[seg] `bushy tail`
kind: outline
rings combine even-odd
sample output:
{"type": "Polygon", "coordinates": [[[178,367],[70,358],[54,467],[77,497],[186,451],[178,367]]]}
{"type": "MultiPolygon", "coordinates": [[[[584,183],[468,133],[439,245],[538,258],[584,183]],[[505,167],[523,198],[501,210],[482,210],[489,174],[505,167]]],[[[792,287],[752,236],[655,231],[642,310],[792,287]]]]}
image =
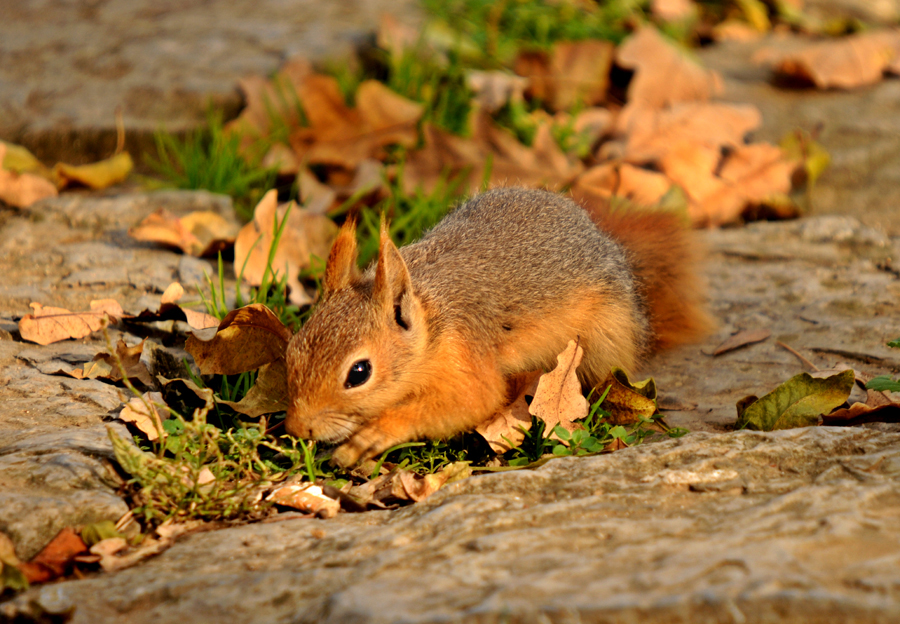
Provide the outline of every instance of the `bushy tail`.
{"type": "Polygon", "coordinates": [[[651,327],[654,337],[650,348],[654,351],[699,340],[710,332],[715,324],[706,308],[706,284],[699,271],[699,265],[703,257],[703,251],[685,219],[677,214],[660,210],[642,209],[612,209],[605,207],[589,206],[588,210],[597,225],[616,239],[627,250],[634,272],[648,304],[651,327]]]}

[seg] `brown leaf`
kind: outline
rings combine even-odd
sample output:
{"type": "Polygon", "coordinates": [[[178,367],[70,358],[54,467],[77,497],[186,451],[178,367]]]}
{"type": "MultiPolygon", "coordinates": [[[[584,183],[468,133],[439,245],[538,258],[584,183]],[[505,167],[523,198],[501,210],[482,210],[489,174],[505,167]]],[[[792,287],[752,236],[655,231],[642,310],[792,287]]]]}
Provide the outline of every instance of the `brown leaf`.
{"type": "Polygon", "coordinates": [[[122,380],[122,374],[116,359],[120,361],[127,377],[133,381],[137,381],[146,388],[155,387],[155,381],[146,366],[141,360],[146,339],[133,346],[128,346],[121,338],[116,345],[116,356],[103,352],[96,354],[92,360],[84,365],[82,374],[83,378],[95,379],[99,378],[115,382],[122,380]]]}
{"type": "Polygon", "coordinates": [[[289,507],[324,518],[333,518],[340,510],[340,502],[324,494],[321,486],[309,483],[283,485],[270,493],[266,498],[269,501],[281,506],[289,507]]]}
{"type": "Polygon", "coordinates": [[[74,557],[89,550],[81,538],[70,528],[65,528],[60,531],[32,560],[26,563],[20,563],[18,567],[23,572],[30,583],[43,583],[64,576],[72,567],[74,557]]]}
{"type": "Polygon", "coordinates": [[[471,70],[466,75],[467,86],[475,93],[474,101],[484,110],[490,113],[494,113],[511,101],[516,102],[523,102],[523,93],[528,84],[528,80],[501,70],[482,71],[478,70],[471,70]]]}
{"type": "Polygon", "coordinates": [[[213,256],[234,243],[239,227],[235,222],[231,221],[212,211],[197,211],[180,218],[161,207],[128,231],[129,236],[137,240],[157,243],[182,250],[185,253],[198,257],[213,256]]]}
{"type": "Polygon", "coordinates": [[[285,359],[278,359],[260,367],[255,384],[239,402],[219,400],[219,403],[227,405],[236,411],[254,418],[267,414],[283,411],[287,409],[289,401],[287,390],[287,373],[285,359]]]}
{"type": "Polygon", "coordinates": [[[650,7],[651,13],[663,21],[674,22],[685,20],[695,16],[697,12],[697,6],[690,0],[652,0],[650,7]]]}
{"type": "Polygon", "coordinates": [[[122,152],[107,159],[85,165],[75,166],[62,163],[58,163],[51,172],[57,180],[57,187],[62,188],[70,186],[75,182],[92,189],[103,189],[124,181],[133,169],[134,164],[128,152],[122,152]]]}
{"type": "Polygon", "coordinates": [[[643,382],[631,383],[621,369],[614,369],[606,380],[597,386],[598,391],[610,387],[602,406],[611,415],[606,419],[610,424],[617,425],[635,424],[651,417],[657,412],[655,383],[651,379],[643,382]]]}
{"type": "Polygon", "coordinates": [[[19,322],[19,330],[22,338],[42,345],[46,345],[71,338],[82,338],[101,328],[103,323],[110,318],[105,311],[95,311],[74,313],[66,309],[47,306],[34,302],[29,305],[34,309],[33,313],[25,315],[19,322]]]}
{"type": "Polygon", "coordinates": [[[48,180],[43,177],[29,173],[17,173],[3,169],[3,163],[7,148],[6,144],[0,142],[0,201],[15,207],[24,208],[44,198],[57,196],[58,192],[55,186],[48,180]]]}
{"type": "Polygon", "coordinates": [[[219,324],[217,333],[207,336],[211,330],[192,333],[187,339],[185,348],[193,357],[203,374],[236,374],[257,369],[264,365],[284,358],[286,347],[293,333],[263,304],[252,304],[230,312],[219,324]]]}
{"type": "Polygon", "coordinates": [[[663,174],[624,163],[620,164],[609,162],[591,168],[577,178],[571,190],[572,195],[577,198],[586,196],[607,201],[612,197],[620,197],[628,200],[639,206],[655,206],[670,189],[673,182],[663,174]]]}
{"type": "Polygon", "coordinates": [[[286,282],[290,289],[290,301],[298,306],[312,303],[299,280],[300,271],[310,267],[312,256],[325,260],[338,229],[332,220],[319,214],[312,214],[298,207],[293,202],[278,207],[276,190],[270,190],[255,208],[253,220],[241,229],[234,246],[236,272],[251,285],[260,285],[265,274],[270,251],[275,239],[274,235],[276,223],[283,223],[286,211],[290,211],[270,268],[280,276],[286,276],[286,282]]]}
{"type": "Polygon", "coordinates": [[[810,82],[821,89],[832,88],[849,89],[879,82],[885,71],[891,69],[900,54],[900,30],[884,30],[857,34],[839,39],[813,43],[798,50],[779,51],[770,48],[761,50],[753,59],[770,65],[777,74],[810,82]]]}
{"type": "Polygon", "coordinates": [[[724,341],[713,351],[712,355],[717,356],[727,352],[735,350],[745,346],[763,341],[771,336],[771,331],[767,329],[758,329],[754,330],[745,330],[737,332],[724,341]]]}
{"type": "Polygon", "coordinates": [[[574,42],[557,42],[549,53],[532,51],[521,52],[515,62],[515,72],[529,80],[528,93],[530,97],[543,101],[554,111],[569,110],[579,104],[590,106],[604,101],[609,82],[609,74],[613,59],[614,47],[610,42],[595,40],[586,40],[574,42]]]}
{"type": "Polygon", "coordinates": [[[119,565],[120,557],[116,555],[126,549],[128,545],[126,540],[121,537],[112,537],[100,541],[90,547],[90,552],[99,558],[98,562],[104,571],[110,572],[119,569],[119,565]]]}
{"type": "Polygon", "coordinates": [[[162,421],[168,419],[168,413],[163,411],[161,407],[166,405],[162,394],[158,392],[148,392],[139,397],[132,398],[122,409],[117,418],[122,421],[131,423],[146,435],[147,440],[154,441],[160,439],[160,432],[165,438],[165,432],[162,427],[162,421]],[[160,416],[161,411],[164,417],[160,416]]]}
{"type": "Polygon", "coordinates": [[[310,75],[302,83],[298,91],[309,121],[309,127],[297,129],[290,137],[291,146],[300,159],[311,164],[331,165],[352,170],[362,161],[368,158],[384,159],[384,148],[389,145],[414,146],[418,139],[417,124],[424,111],[424,106],[399,95],[380,82],[373,80],[363,81],[356,93],[356,108],[348,108],[335,78],[322,75],[310,75]]]}
{"type": "Polygon", "coordinates": [[[558,363],[555,369],[541,377],[532,402],[529,408],[529,412],[546,423],[546,431],[552,431],[555,426],[559,425],[571,432],[576,428],[574,421],[588,416],[589,404],[582,394],[581,387],[576,372],[583,356],[583,350],[576,341],[570,340],[565,350],[557,356],[558,363]]]}
{"type": "Polygon", "coordinates": [[[524,432],[530,429],[532,421],[528,403],[525,397],[534,395],[542,371],[533,371],[512,376],[508,381],[508,398],[511,399],[508,404],[476,429],[496,453],[501,454],[509,450],[514,446],[519,446],[524,439],[524,432]]]}
{"type": "Polygon", "coordinates": [[[858,426],[866,423],[877,422],[895,423],[900,422],[900,402],[895,402],[887,393],[869,389],[866,393],[866,403],[856,402],[847,408],[841,408],[822,416],[823,420],[821,424],[825,426],[858,426]]]}
{"type": "Polygon", "coordinates": [[[704,102],[723,91],[722,79],[717,73],[703,68],[666,40],[652,27],[644,26],[620,45],[616,52],[617,63],[623,67],[634,70],[635,74],[628,87],[627,97],[628,103],[621,113],[620,121],[625,128],[632,124],[630,118],[633,112],[646,109],[660,109],[682,102],[704,102]]]}

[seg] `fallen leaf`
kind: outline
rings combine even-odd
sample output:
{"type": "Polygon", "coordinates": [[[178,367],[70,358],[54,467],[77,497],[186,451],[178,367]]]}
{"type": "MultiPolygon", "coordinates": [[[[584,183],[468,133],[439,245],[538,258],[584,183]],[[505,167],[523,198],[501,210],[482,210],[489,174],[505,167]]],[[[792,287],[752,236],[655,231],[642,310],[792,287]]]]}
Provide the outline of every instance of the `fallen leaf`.
{"type": "Polygon", "coordinates": [[[29,583],[43,583],[64,576],[72,567],[74,557],[88,550],[87,546],[79,536],[70,528],[63,528],[30,562],[20,563],[18,567],[23,572],[29,583]]]}
{"type": "Polygon", "coordinates": [[[195,330],[200,330],[218,326],[220,321],[215,317],[205,313],[181,307],[177,303],[184,295],[183,286],[177,282],[173,282],[166,289],[161,297],[160,307],[155,311],[145,310],[135,317],[130,318],[137,322],[151,322],[161,320],[182,320],[186,322],[195,330]]]}
{"type": "Polygon", "coordinates": [[[18,326],[22,338],[38,344],[45,345],[72,338],[82,338],[101,328],[110,318],[105,310],[74,313],[67,309],[45,306],[34,301],[31,305],[33,312],[24,316],[19,322],[18,326]]]}
{"type": "Polygon", "coordinates": [[[577,199],[587,196],[594,200],[608,201],[614,197],[620,197],[640,206],[655,207],[672,187],[672,181],[663,174],[625,163],[608,162],[591,168],[578,177],[569,192],[577,199]]]}
{"type": "Polygon", "coordinates": [[[650,10],[653,15],[666,22],[674,22],[686,20],[697,16],[697,6],[690,0],[652,0],[650,6],[650,10]]]}
{"type": "Polygon", "coordinates": [[[28,588],[28,581],[26,577],[18,567],[21,563],[16,556],[13,541],[5,534],[0,531],[0,595],[4,594],[7,589],[13,592],[18,592],[23,591],[28,588]]]}
{"type": "Polygon", "coordinates": [[[271,279],[272,275],[267,269],[270,252],[275,240],[276,224],[284,223],[279,243],[271,263],[271,269],[281,278],[285,278],[290,291],[290,301],[297,305],[306,305],[312,302],[299,281],[300,271],[310,267],[312,257],[327,258],[332,243],[337,234],[338,226],[322,214],[312,214],[298,207],[292,202],[278,207],[276,190],[270,190],[255,207],[253,220],[241,229],[234,246],[236,272],[250,285],[259,286],[266,275],[271,279]]]}
{"type": "Polygon", "coordinates": [[[253,418],[263,415],[287,410],[289,399],[287,391],[287,370],[284,358],[262,365],[259,369],[256,381],[244,397],[238,402],[219,400],[218,403],[226,405],[239,412],[253,418]]]}
{"type": "Polygon", "coordinates": [[[324,494],[321,486],[310,483],[284,485],[274,490],[265,499],[280,506],[289,507],[327,519],[336,516],[341,507],[340,502],[324,494]]]}
{"type": "Polygon", "coordinates": [[[529,412],[546,423],[545,430],[551,432],[558,424],[571,433],[576,427],[575,421],[585,418],[588,414],[589,404],[582,394],[581,387],[576,372],[583,356],[583,350],[575,340],[570,340],[565,350],[557,356],[558,363],[555,369],[540,378],[529,412]]]}
{"type": "Polygon", "coordinates": [[[854,371],[848,370],[824,379],[815,379],[805,372],[795,376],[758,400],[748,405],[739,415],[736,428],[740,429],[745,428],[766,431],[796,427],[816,425],[820,416],[829,412],[843,403],[849,395],[855,380],[854,371]]]}
{"type": "Polygon", "coordinates": [[[324,215],[333,207],[337,199],[337,192],[329,186],[318,181],[317,179],[308,168],[303,168],[299,173],[297,177],[298,188],[301,200],[304,208],[309,214],[324,215]]]}
{"type": "Polygon", "coordinates": [[[117,418],[122,421],[134,424],[146,437],[150,441],[155,441],[166,435],[162,425],[162,421],[168,419],[168,414],[162,406],[166,405],[163,396],[160,392],[146,392],[140,397],[132,398],[122,409],[117,418]],[[160,417],[161,410],[166,418],[160,417]]]}
{"type": "Polygon", "coordinates": [[[715,348],[712,355],[717,356],[727,352],[735,350],[748,345],[757,343],[765,340],[771,336],[771,331],[767,329],[757,329],[755,330],[746,330],[740,331],[732,335],[715,348]]]}
{"type": "Polygon", "coordinates": [[[861,33],[838,39],[812,43],[797,50],[780,51],[772,48],[760,50],[754,57],[755,61],[769,65],[776,74],[812,83],[820,89],[832,88],[849,89],[876,83],[881,80],[885,71],[892,69],[900,54],[900,32],[894,29],[861,33]]]}
{"type": "Polygon", "coordinates": [[[90,547],[90,552],[94,555],[99,557],[98,562],[105,572],[110,572],[118,569],[119,557],[116,556],[128,547],[127,541],[121,537],[109,537],[98,542],[90,547]]]}
{"type": "Polygon", "coordinates": [[[631,382],[625,372],[621,369],[614,367],[607,378],[595,387],[596,391],[601,393],[609,388],[601,407],[610,414],[606,421],[614,425],[634,424],[650,418],[656,414],[658,410],[656,402],[657,394],[655,382],[652,378],[638,382],[631,382]]]}
{"type": "Polygon", "coordinates": [[[41,177],[49,179],[51,171],[26,148],[22,146],[0,140],[0,169],[16,173],[34,173],[41,177]]]}
{"type": "Polygon", "coordinates": [[[635,72],[627,91],[627,103],[619,118],[620,127],[625,128],[631,126],[631,117],[635,111],[662,109],[681,102],[704,102],[723,91],[723,84],[720,76],[715,72],[706,69],[687,57],[685,53],[664,39],[657,30],[649,26],[644,26],[622,43],[616,51],[616,60],[619,65],[635,72]]]}
{"type": "Polygon", "coordinates": [[[31,173],[18,173],[4,169],[7,144],[0,142],[0,163],[4,163],[4,166],[0,166],[0,200],[14,207],[25,208],[44,198],[57,196],[58,192],[55,186],[45,178],[31,173]]]}
{"type": "Polygon", "coordinates": [[[192,355],[202,374],[236,374],[257,369],[264,365],[284,358],[286,347],[292,336],[291,332],[264,304],[253,304],[231,311],[218,326],[218,331],[213,334],[208,330],[193,333],[187,338],[185,349],[192,355]]]}
{"type": "Polygon", "coordinates": [[[313,74],[305,78],[299,86],[298,92],[309,123],[308,127],[297,128],[290,137],[291,146],[299,159],[310,164],[337,166],[352,170],[366,158],[386,158],[384,148],[390,145],[413,147],[418,140],[417,124],[424,111],[423,105],[403,97],[376,80],[367,80],[360,84],[355,95],[356,108],[350,108],[346,105],[336,79],[329,76],[313,74]]]}
{"type": "Polygon", "coordinates": [[[197,211],[180,218],[163,207],[141,220],[139,224],[128,231],[129,236],[140,241],[153,242],[178,249],[187,254],[199,257],[213,256],[234,244],[239,228],[238,224],[212,211],[197,211]]]}
{"type": "Polygon", "coordinates": [[[871,422],[884,422],[893,423],[900,422],[900,402],[896,402],[885,392],[871,389],[867,389],[865,402],[855,402],[847,408],[838,409],[831,413],[823,415],[822,426],[857,426],[871,422]]]}
{"type": "Polygon", "coordinates": [[[84,165],[74,166],[59,162],[52,170],[52,174],[57,180],[57,187],[61,189],[69,186],[74,182],[95,190],[107,188],[113,185],[124,181],[133,169],[134,163],[128,152],[121,152],[108,159],[84,165]]]}
{"type": "Polygon", "coordinates": [[[553,111],[569,110],[578,105],[595,105],[605,100],[615,47],[612,43],[593,39],[579,41],[557,42],[549,52],[521,52],[515,64],[517,73],[529,80],[528,92],[530,96],[543,102],[553,111]]]}
{"type": "Polygon", "coordinates": [[[97,353],[92,360],[84,365],[82,372],[83,378],[94,379],[104,379],[114,382],[120,381],[123,377],[119,366],[120,362],[126,375],[131,381],[136,381],[145,388],[151,388],[156,386],[155,380],[142,359],[146,339],[133,346],[128,346],[121,338],[117,343],[115,356],[105,352],[97,353]]]}
{"type": "Polygon", "coordinates": [[[542,376],[542,371],[533,371],[512,376],[508,381],[508,404],[475,430],[484,438],[496,453],[501,454],[509,450],[514,446],[519,446],[525,437],[524,431],[530,430],[532,420],[526,396],[533,397],[537,387],[538,379],[542,376]]]}
{"type": "Polygon", "coordinates": [[[529,83],[528,79],[500,70],[483,71],[479,70],[470,70],[466,75],[466,83],[474,93],[474,101],[484,110],[490,113],[494,113],[510,102],[521,102],[524,98],[524,91],[529,83]]]}
{"type": "Polygon", "coordinates": [[[89,524],[84,526],[81,530],[81,535],[82,539],[88,546],[92,546],[104,540],[114,538],[123,537],[116,528],[116,523],[110,520],[104,520],[99,522],[89,524]]]}

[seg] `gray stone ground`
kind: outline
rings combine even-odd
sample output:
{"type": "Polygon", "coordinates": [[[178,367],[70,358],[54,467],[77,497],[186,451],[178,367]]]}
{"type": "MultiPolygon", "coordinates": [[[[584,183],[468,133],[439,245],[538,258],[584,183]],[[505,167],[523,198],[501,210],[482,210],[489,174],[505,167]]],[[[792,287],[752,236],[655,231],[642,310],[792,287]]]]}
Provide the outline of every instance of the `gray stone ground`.
{"type": "MultiPolygon", "coordinates": [[[[764,136],[775,139],[794,127],[823,123],[822,137],[836,164],[815,190],[813,218],[699,233],[709,247],[710,304],[721,326],[706,342],[662,355],[646,365],[667,398],[697,406],[670,414],[669,421],[695,432],[682,438],[593,458],[554,460],[539,470],[469,478],[406,510],[341,516],[331,521],[291,520],[194,535],[135,569],[35,588],[0,606],[0,619],[70,618],[72,622],[292,621],[419,622],[457,621],[890,622],[900,619],[900,434],[897,427],[819,428],[772,433],[730,432],[736,401],[747,394],[762,394],[804,368],[796,358],[773,343],[781,339],[824,369],[843,361],[869,374],[900,373],[900,353],[884,345],[900,334],[900,212],[895,182],[900,150],[897,80],[851,94],[777,91],[747,59],[757,43],[702,51],[703,61],[724,71],[730,99],[755,102],[765,114],[764,136]],[[715,358],[707,354],[733,330],[763,328],[773,331],[770,340],[715,358]]],[[[125,509],[105,464],[110,455],[104,420],[118,409],[122,394],[110,385],[51,374],[83,363],[105,347],[99,336],[42,347],[18,341],[15,322],[33,301],[80,310],[99,297],[117,297],[130,313],[154,307],[168,282],[198,283],[208,263],[130,240],[125,230],[161,205],[177,213],[203,208],[231,214],[229,199],[202,193],[118,191],[102,197],[72,193],[19,212],[0,211],[0,530],[12,537],[26,560],[63,526],[119,517],[125,509]]],[[[110,0],[90,5],[30,1],[0,4],[0,137],[24,141],[46,156],[73,136],[76,155],[95,158],[110,134],[108,103],[143,85],[155,112],[125,112],[131,128],[197,121],[207,94],[236,105],[234,82],[246,69],[272,70],[290,51],[329,52],[371,27],[381,3],[257,2],[258,14],[238,3],[168,5],[110,0]],[[125,68],[123,74],[96,72],[93,78],[78,65],[125,68]]]]}

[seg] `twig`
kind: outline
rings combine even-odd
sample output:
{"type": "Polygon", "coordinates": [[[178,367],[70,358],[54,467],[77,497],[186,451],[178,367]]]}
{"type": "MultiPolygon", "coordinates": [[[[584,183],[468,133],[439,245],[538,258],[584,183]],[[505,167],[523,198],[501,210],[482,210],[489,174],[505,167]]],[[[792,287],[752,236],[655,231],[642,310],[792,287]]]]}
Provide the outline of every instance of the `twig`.
{"type": "Polygon", "coordinates": [[[813,363],[798,352],[786,344],[780,341],[776,341],[776,345],[786,350],[792,354],[800,360],[804,364],[815,372],[820,371],[821,370],[813,363]]]}

